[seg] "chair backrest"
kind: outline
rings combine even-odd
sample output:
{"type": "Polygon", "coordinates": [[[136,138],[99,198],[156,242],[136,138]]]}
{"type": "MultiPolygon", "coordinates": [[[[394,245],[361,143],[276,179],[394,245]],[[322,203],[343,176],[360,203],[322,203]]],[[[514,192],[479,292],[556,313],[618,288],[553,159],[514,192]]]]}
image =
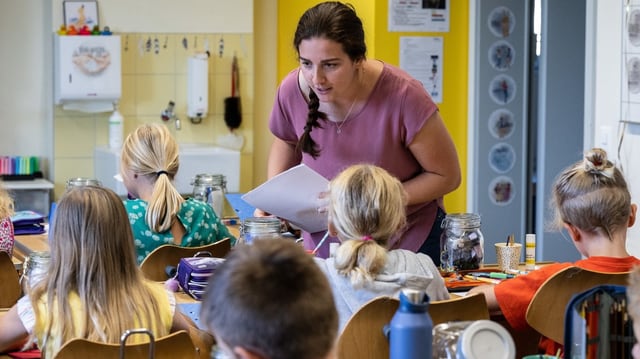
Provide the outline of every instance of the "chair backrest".
{"type": "MultiPolygon", "coordinates": [[[[107,359],[122,358],[121,344],[109,344],[96,342],[85,339],[73,339],[64,344],[58,353],[55,357],[57,359],[107,359]]],[[[155,359],[161,359],[190,358],[195,359],[199,358],[198,352],[189,335],[186,331],[181,330],[160,338],[155,339],[155,359]]],[[[124,358],[129,359],[149,359],[150,343],[141,343],[139,344],[128,344],[124,346],[124,358]]]]}
{"type": "Polygon", "coordinates": [[[436,301],[430,303],[429,308],[429,313],[434,325],[454,321],[490,320],[490,315],[484,294],[480,293],[476,293],[460,297],[455,297],[448,300],[436,301]]]}
{"type": "Polygon", "coordinates": [[[377,297],[364,304],[360,309],[353,314],[345,326],[339,337],[337,346],[339,359],[356,358],[381,359],[387,359],[389,356],[389,345],[387,337],[383,334],[383,327],[390,322],[399,305],[399,299],[390,297],[377,297]]]}
{"type": "MultiPolygon", "coordinates": [[[[355,358],[386,359],[389,355],[389,345],[387,337],[383,333],[384,326],[389,323],[399,306],[399,299],[390,297],[377,297],[366,303],[356,312],[351,316],[338,340],[338,358],[355,358]]],[[[455,321],[489,319],[490,317],[485,297],[482,293],[440,301],[429,303],[429,312],[434,325],[445,322],[455,321]]]]}
{"type": "Polygon", "coordinates": [[[231,243],[229,238],[225,238],[209,245],[194,247],[183,247],[175,245],[162,245],[151,252],[143,261],[139,266],[146,278],[156,281],[164,281],[168,279],[166,272],[166,266],[177,266],[181,258],[191,257],[199,252],[209,252],[214,257],[224,258],[231,249],[231,243]]]}
{"type": "Polygon", "coordinates": [[[0,251],[0,308],[7,308],[13,306],[21,296],[21,288],[18,273],[12,259],[7,252],[0,251]]]}
{"type": "Polygon", "coordinates": [[[567,305],[573,296],[599,285],[610,284],[627,285],[629,272],[613,273],[595,272],[576,267],[569,267],[548,278],[537,291],[527,309],[526,318],[528,324],[539,333],[560,344],[564,344],[564,324],[567,305]]]}

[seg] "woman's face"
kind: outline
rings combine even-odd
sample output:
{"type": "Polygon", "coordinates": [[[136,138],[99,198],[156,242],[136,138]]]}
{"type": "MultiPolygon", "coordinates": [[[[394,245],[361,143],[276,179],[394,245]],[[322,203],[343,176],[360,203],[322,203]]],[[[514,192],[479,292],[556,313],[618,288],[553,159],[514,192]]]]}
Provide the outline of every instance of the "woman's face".
{"type": "Polygon", "coordinates": [[[347,54],[342,50],[342,45],[334,41],[323,38],[314,37],[303,41],[302,40],[298,48],[300,68],[307,83],[317,95],[321,102],[335,102],[340,99],[343,101],[350,101],[355,97],[357,64],[351,60],[347,54]]]}

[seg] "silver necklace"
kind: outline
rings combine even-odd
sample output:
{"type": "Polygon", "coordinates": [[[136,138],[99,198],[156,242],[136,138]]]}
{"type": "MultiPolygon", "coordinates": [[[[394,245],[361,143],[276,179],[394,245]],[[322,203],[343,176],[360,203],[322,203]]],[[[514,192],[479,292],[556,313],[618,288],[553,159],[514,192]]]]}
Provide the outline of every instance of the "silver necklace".
{"type": "Polygon", "coordinates": [[[336,133],[339,134],[341,133],[341,130],[345,123],[350,119],[349,117],[353,109],[357,99],[357,96],[353,101],[348,111],[341,122],[335,122],[336,128],[336,133]]]}

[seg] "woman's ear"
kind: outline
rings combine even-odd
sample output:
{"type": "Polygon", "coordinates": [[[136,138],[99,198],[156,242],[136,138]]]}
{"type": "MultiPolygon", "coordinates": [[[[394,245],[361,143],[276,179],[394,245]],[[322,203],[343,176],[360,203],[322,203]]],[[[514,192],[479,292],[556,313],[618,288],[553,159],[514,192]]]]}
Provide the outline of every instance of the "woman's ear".
{"type": "Polygon", "coordinates": [[[628,227],[632,227],[635,223],[637,210],[637,205],[635,204],[631,204],[631,209],[628,223],[628,227]]]}

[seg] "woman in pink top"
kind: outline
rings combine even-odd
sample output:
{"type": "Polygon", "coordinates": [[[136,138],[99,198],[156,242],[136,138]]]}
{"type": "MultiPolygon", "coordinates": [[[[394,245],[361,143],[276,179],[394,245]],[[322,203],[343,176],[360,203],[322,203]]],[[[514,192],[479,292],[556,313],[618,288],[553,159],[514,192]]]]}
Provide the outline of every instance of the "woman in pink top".
{"type": "MultiPolygon", "coordinates": [[[[436,106],[422,84],[400,69],[377,60],[367,59],[362,23],[352,6],[333,1],[321,3],[307,10],[299,20],[293,43],[298,53],[300,66],[289,73],[279,86],[270,119],[270,130],[275,136],[268,162],[268,176],[272,177],[300,163],[303,163],[330,180],[349,165],[360,163],[374,164],[385,169],[401,181],[408,195],[407,226],[391,240],[390,249],[399,248],[426,253],[439,264],[439,247],[440,223],[444,215],[442,197],[459,186],[461,178],[457,152],[436,106]]],[[[324,233],[304,234],[305,247],[311,249],[315,247],[324,233]]],[[[338,242],[335,237],[320,247],[319,256],[328,257],[329,242],[338,242]]]]}

